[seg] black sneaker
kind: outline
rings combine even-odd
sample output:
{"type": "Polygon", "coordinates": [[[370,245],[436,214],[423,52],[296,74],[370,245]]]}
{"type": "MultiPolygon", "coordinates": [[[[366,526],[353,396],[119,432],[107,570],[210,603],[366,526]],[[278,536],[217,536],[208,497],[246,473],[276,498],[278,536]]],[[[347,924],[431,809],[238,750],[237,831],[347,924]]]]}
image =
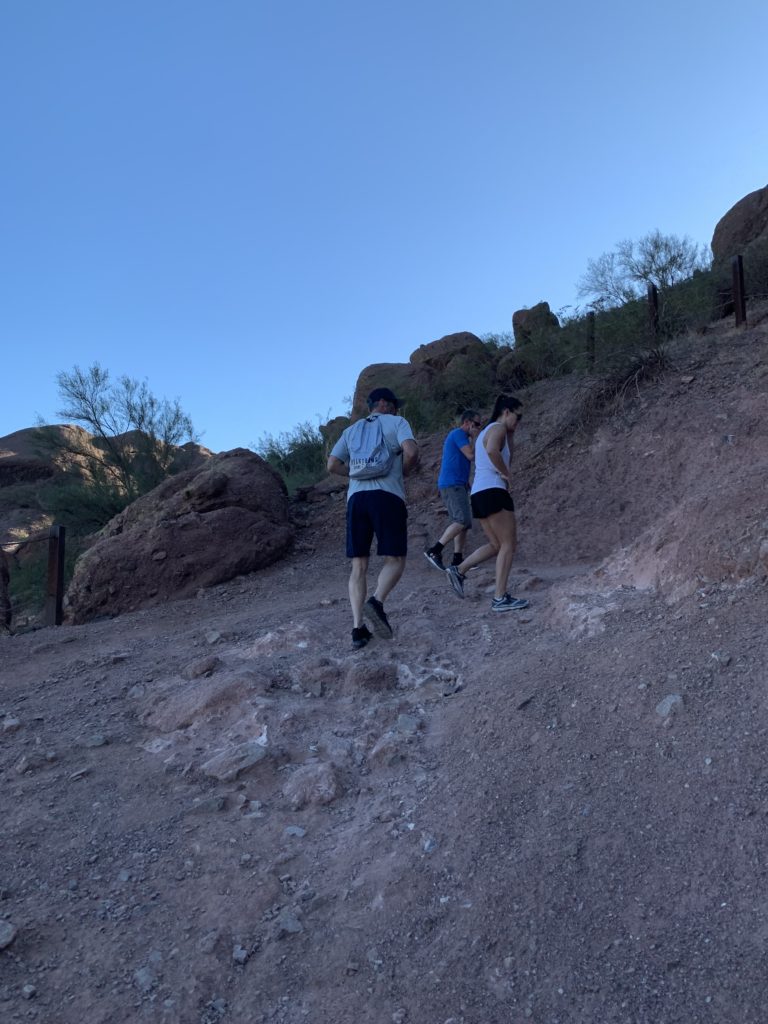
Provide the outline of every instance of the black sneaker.
{"type": "Polygon", "coordinates": [[[363,626],[353,628],[352,633],[352,646],[355,648],[363,648],[372,638],[372,634],[364,624],[363,626]]]}
{"type": "Polygon", "coordinates": [[[451,564],[445,571],[449,579],[454,592],[461,598],[465,598],[464,589],[464,583],[466,576],[460,572],[457,566],[451,564]]]}
{"type": "Polygon", "coordinates": [[[363,610],[364,617],[371,626],[377,637],[388,639],[392,638],[393,630],[385,613],[383,605],[379,600],[372,596],[365,603],[363,610]]]}
{"type": "Polygon", "coordinates": [[[423,552],[427,561],[433,566],[440,571],[444,571],[445,567],[443,564],[442,559],[440,554],[431,549],[429,549],[423,552]]]}
{"type": "Polygon", "coordinates": [[[529,604],[528,600],[514,598],[507,592],[501,599],[493,598],[491,606],[491,610],[495,612],[503,612],[513,610],[521,610],[527,608],[529,604]]]}

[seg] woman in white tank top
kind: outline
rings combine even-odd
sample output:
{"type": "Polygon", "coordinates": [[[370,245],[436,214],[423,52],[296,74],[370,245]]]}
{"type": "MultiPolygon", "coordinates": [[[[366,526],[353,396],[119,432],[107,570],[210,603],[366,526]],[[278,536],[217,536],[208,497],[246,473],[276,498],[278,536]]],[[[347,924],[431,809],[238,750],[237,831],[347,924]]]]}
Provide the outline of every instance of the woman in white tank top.
{"type": "Polygon", "coordinates": [[[500,395],[497,399],[488,424],[478,436],[475,446],[475,473],[471,491],[472,513],[480,522],[488,542],[472,553],[459,566],[449,566],[446,570],[453,588],[459,597],[464,597],[464,580],[468,570],[491,558],[496,557],[496,587],[490,610],[497,612],[522,609],[528,606],[528,600],[513,598],[506,590],[517,541],[514,506],[509,490],[511,485],[510,466],[514,432],[521,418],[521,402],[511,395],[500,395]]]}

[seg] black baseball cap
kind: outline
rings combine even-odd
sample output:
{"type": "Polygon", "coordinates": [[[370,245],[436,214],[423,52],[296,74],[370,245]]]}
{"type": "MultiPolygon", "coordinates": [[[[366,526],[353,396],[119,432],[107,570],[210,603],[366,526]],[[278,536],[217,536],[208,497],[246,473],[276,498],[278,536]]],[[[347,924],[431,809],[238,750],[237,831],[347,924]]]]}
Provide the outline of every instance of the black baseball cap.
{"type": "Polygon", "coordinates": [[[395,396],[394,392],[387,388],[376,388],[370,392],[367,401],[370,408],[382,399],[392,403],[398,408],[404,404],[404,400],[400,399],[395,396]]]}

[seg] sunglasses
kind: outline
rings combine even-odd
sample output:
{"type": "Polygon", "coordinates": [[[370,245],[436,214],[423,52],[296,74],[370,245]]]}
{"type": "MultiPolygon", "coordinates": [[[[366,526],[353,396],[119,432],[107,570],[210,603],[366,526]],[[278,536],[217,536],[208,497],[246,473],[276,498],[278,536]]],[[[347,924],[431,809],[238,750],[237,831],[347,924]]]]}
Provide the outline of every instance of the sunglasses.
{"type": "Polygon", "coordinates": [[[480,428],[482,426],[481,422],[477,421],[472,421],[472,423],[476,428],[480,428]]]}

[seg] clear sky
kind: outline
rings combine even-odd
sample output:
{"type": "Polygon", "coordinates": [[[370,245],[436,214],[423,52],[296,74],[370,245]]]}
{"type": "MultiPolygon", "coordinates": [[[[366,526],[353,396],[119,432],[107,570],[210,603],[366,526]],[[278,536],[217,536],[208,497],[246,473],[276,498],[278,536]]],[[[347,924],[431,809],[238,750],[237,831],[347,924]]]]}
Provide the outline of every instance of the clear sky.
{"type": "Polygon", "coordinates": [[[406,361],[415,347],[455,331],[505,332],[515,309],[547,299],[555,310],[572,304],[588,259],[655,228],[708,243],[717,220],[743,195],[768,183],[765,65],[768,3],[746,0],[727,9],[712,0],[647,0],[642,5],[603,0],[378,0],[0,0],[0,436],[33,424],[37,415],[57,422],[56,372],[98,361],[114,374],[145,378],[158,396],[179,397],[209,447],[221,451],[342,412],[362,367],[375,362],[406,361]]]}

